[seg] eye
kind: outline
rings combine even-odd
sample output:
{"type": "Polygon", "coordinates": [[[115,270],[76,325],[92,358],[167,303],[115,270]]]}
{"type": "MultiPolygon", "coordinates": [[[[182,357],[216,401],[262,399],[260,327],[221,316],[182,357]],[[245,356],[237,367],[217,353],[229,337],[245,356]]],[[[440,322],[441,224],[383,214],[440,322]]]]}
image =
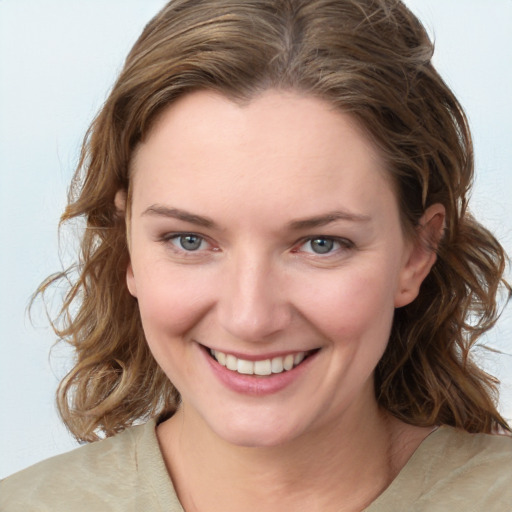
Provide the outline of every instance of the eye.
{"type": "Polygon", "coordinates": [[[319,236],[315,236],[304,241],[299,248],[302,252],[319,255],[329,254],[353,247],[353,243],[348,240],[334,237],[319,236]]]}
{"type": "Polygon", "coordinates": [[[335,246],[335,242],[333,239],[323,238],[316,238],[309,241],[308,244],[312,251],[318,254],[325,254],[331,252],[335,246]]]}
{"type": "Polygon", "coordinates": [[[196,251],[203,248],[207,243],[204,238],[196,234],[190,233],[186,233],[182,234],[177,234],[169,236],[167,239],[169,241],[173,244],[175,248],[189,252],[196,251]]]}

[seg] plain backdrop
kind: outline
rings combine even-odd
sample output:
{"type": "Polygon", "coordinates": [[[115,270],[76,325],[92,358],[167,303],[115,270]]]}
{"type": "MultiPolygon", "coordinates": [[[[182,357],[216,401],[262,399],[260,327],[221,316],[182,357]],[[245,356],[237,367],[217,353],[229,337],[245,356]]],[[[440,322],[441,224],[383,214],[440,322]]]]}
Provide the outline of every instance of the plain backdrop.
{"type": "MultiPolygon", "coordinates": [[[[75,442],[60,423],[54,405],[54,394],[58,381],[69,367],[70,353],[63,347],[56,348],[49,359],[49,351],[55,340],[41,307],[36,307],[33,321],[28,320],[26,310],[31,294],[47,275],[61,269],[60,255],[68,263],[76,246],[70,231],[65,231],[59,245],[57,233],[58,218],[65,204],[67,188],[74,169],[85,130],[104,100],[126,54],[145,24],[164,4],[164,0],[0,0],[0,324],[2,331],[0,338],[0,478],[40,460],[75,447],[75,442]]],[[[466,109],[474,135],[477,175],[472,202],[472,211],[496,233],[510,254],[512,246],[512,0],[409,0],[405,2],[421,18],[436,41],[435,63],[466,109]]],[[[503,381],[500,409],[508,419],[512,417],[512,306],[508,305],[498,325],[483,341],[506,354],[495,355],[481,349],[477,354],[483,364],[503,381]]]]}

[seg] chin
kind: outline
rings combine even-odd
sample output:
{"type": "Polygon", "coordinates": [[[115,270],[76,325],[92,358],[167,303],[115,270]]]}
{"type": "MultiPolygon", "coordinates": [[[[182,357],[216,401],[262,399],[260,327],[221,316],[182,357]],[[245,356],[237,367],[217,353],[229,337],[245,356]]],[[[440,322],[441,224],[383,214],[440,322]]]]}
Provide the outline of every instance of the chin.
{"type": "Polygon", "coordinates": [[[263,416],[258,419],[251,419],[240,421],[232,421],[228,424],[218,425],[210,425],[211,430],[220,438],[227,443],[240,447],[255,448],[270,448],[283,445],[288,443],[300,436],[300,429],[291,425],[285,425],[279,424],[274,420],[266,421],[263,416]]]}

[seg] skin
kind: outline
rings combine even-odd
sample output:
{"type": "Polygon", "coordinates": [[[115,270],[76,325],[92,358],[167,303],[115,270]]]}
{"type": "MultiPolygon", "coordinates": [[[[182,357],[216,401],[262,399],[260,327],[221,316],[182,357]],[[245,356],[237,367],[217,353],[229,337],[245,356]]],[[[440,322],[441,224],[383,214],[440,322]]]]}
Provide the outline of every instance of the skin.
{"type": "Polygon", "coordinates": [[[440,237],[445,212],[440,204],[430,207],[422,218],[418,241],[404,238],[396,198],[381,157],[349,115],[338,112],[321,100],[289,92],[269,90],[243,106],[213,92],[197,91],[177,101],[161,115],[147,138],[138,146],[132,161],[133,189],[129,230],[131,262],[126,272],[129,291],[137,298],[146,337],[154,357],[181,393],[182,405],[173,417],[157,427],[157,433],[165,461],[185,510],[245,510],[360,510],[376,498],[389,484],[429,431],[403,424],[379,409],[373,392],[373,372],[387,344],[395,308],[413,301],[436,258],[421,240],[440,237]],[[301,351],[316,351],[283,389],[270,393],[259,392],[259,383],[272,377],[251,377],[254,386],[245,392],[231,389],[215,375],[207,348],[254,360],[301,351]],[[193,251],[180,244],[192,240],[200,244],[193,251]]]}

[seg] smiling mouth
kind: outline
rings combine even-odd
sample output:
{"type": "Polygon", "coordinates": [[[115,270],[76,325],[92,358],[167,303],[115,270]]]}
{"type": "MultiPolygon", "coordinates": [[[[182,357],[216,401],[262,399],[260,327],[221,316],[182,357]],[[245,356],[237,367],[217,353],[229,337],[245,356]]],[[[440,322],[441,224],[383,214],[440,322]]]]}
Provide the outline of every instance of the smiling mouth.
{"type": "Polygon", "coordinates": [[[298,366],[311,355],[319,350],[318,349],[279,356],[269,359],[253,361],[238,358],[233,355],[216,350],[209,349],[209,354],[221,365],[234,372],[241,374],[247,375],[268,376],[274,374],[279,374],[293,369],[298,366]]]}

